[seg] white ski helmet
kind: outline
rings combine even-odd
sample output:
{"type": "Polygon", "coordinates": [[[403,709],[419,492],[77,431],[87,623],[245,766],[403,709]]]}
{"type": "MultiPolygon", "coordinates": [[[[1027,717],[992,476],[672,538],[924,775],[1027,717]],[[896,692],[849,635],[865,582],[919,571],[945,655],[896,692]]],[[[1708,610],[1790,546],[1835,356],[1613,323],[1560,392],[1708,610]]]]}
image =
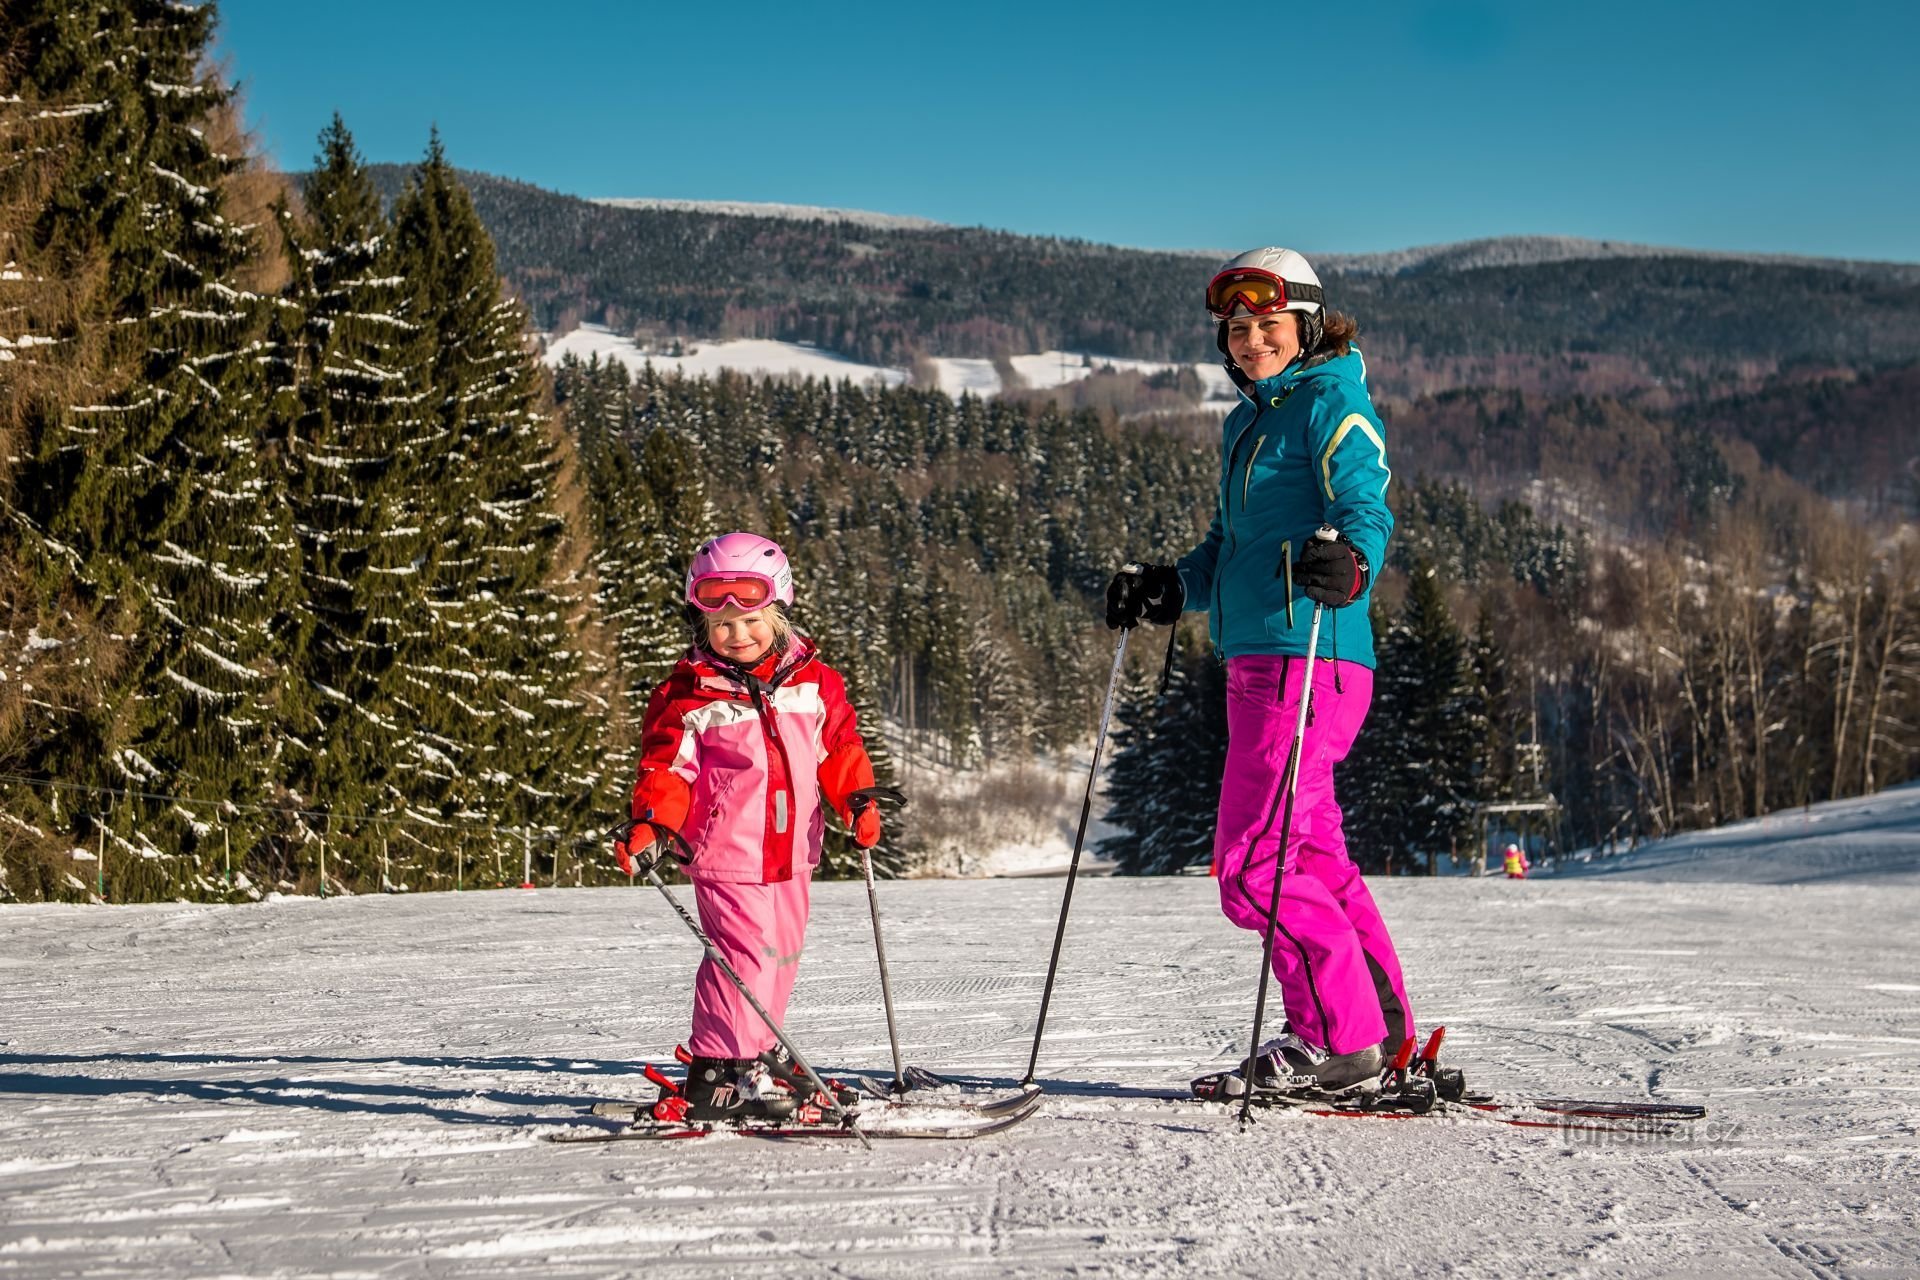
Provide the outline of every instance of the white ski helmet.
{"type": "Polygon", "coordinates": [[[1236,310],[1251,314],[1270,314],[1280,311],[1297,311],[1316,316],[1323,308],[1323,293],[1320,280],[1306,259],[1294,250],[1278,247],[1265,247],[1244,252],[1222,265],[1211,279],[1207,292],[1208,311],[1217,320],[1227,320],[1236,310]]]}
{"type": "Polygon", "coordinates": [[[1233,314],[1265,315],[1288,311],[1297,313],[1301,353],[1311,353],[1318,347],[1324,332],[1324,293],[1317,274],[1301,253],[1286,248],[1271,246],[1247,251],[1224,263],[1210,280],[1206,293],[1207,312],[1218,322],[1216,344],[1236,385],[1244,381],[1227,347],[1227,324],[1233,314]]]}

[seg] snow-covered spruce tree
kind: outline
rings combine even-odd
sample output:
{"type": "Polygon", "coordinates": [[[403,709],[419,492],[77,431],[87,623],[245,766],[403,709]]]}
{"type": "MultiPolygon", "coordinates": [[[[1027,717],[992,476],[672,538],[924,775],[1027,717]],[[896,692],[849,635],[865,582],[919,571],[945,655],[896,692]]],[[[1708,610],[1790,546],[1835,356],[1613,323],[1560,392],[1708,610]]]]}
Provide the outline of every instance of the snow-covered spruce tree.
{"type": "Polygon", "coordinates": [[[1114,754],[1105,787],[1110,803],[1106,821],[1125,833],[1106,838],[1097,848],[1101,856],[1115,859],[1123,874],[1170,874],[1211,861],[1227,739],[1224,668],[1205,650],[1178,655],[1164,696],[1158,694],[1158,668],[1150,666],[1128,680],[1126,695],[1116,713],[1122,724],[1114,736],[1114,754]]]}
{"type": "Polygon", "coordinates": [[[568,624],[572,603],[558,588],[555,559],[568,529],[554,499],[560,467],[558,430],[543,409],[541,375],[525,341],[522,311],[500,293],[492,246],[436,137],[392,212],[397,262],[409,291],[404,314],[424,344],[424,363],[412,373],[426,393],[408,445],[422,477],[417,515],[430,539],[426,557],[409,577],[415,609],[402,625],[390,684],[400,725],[392,778],[415,813],[462,826],[447,837],[462,840],[468,857],[498,854],[473,833],[566,828],[588,803],[596,782],[590,721],[580,703],[581,661],[568,624]]]}
{"type": "Polygon", "coordinates": [[[687,644],[679,581],[661,571],[671,558],[662,508],[646,479],[632,449],[633,416],[629,376],[620,363],[582,364],[571,360],[557,372],[557,393],[572,428],[589,484],[588,522],[596,549],[592,560],[605,621],[618,627],[620,660],[630,678],[629,697],[636,716],[644,706],[648,692],[664,677],[687,644]]]}
{"type": "MultiPolygon", "coordinates": [[[[796,623],[817,642],[825,661],[843,675],[878,784],[895,786],[897,778],[875,693],[891,675],[886,655],[886,601],[874,587],[872,552],[856,537],[803,539],[791,543],[797,594],[796,623]]],[[[922,856],[913,832],[914,810],[886,808],[883,841],[871,852],[876,875],[891,877],[905,874],[922,856]]],[[[858,852],[836,822],[829,823],[822,869],[827,876],[858,875],[858,852]]]]}
{"type": "Polygon", "coordinates": [[[583,518],[592,540],[590,571],[598,622],[609,630],[615,669],[609,673],[615,706],[608,708],[606,730],[596,744],[600,779],[594,810],[611,821],[623,814],[632,785],[641,722],[648,696],[686,647],[687,633],[679,595],[662,571],[668,552],[660,511],[629,444],[632,413],[631,386],[625,367],[617,363],[581,362],[570,358],[555,372],[556,397],[578,450],[587,494],[583,518]]]}
{"type": "Polygon", "coordinates": [[[40,706],[22,741],[21,771],[51,785],[77,787],[67,800],[11,796],[6,807],[46,833],[83,837],[111,790],[127,792],[108,825],[114,897],[144,897],[213,888],[201,875],[220,854],[225,827],[238,859],[273,833],[271,766],[282,745],[272,728],[283,683],[275,634],[294,584],[294,545],[264,433],[272,265],[255,219],[264,181],[250,170],[226,85],[204,71],[214,19],[213,7],[107,0],[83,6],[22,0],[7,7],[0,89],[9,117],[7,168],[7,215],[7,276],[42,284],[23,321],[34,390],[10,407],[18,461],[9,498],[11,553],[37,562],[36,588],[41,610],[83,609],[110,627],[122,650],[74,702],[40,706]]]}
{"type": "Polygon", "coordinates": [[[1436,859],[1464,846],[1473,828],[1487,735],[1486,716],[1468,656],[1466,639],[1448,611],[1435,570],[1420,564],[1411,574],[1406,602],[1379,646],[1373,706],[1354,750],[1340,772],[1339,791],[1354,854],[1369,869],[1406,866],[1409,859],[1430,870],[1436,859]]]}
{"type": "Polygon", "coordinates": [[[1146,839],[1168,816],[1170,806],[1153,745],[1162,701],[1157,693],[1157,680],[1137,666],[1124,673],[1109,728],[1108,763],[1103,789],[1108,801],[1105,820],[1115,833],[1102,838],[1095,847],[1096,856],[1114,861],[1123,874],[1149,874],[1145,850],[1146,839]]]}
{"type": "Polygon", "coordinates": [[[666,554],[653,570],[658,589],[674,600],[684,594],[684,574],[697,547],[707,539],[736,527],[729,522],[724,528],[710,498],[706,474],[701,464],[701,431],[714,414],[697,394],[690,404],[685,384],[666,385],[650,366],[635,380],[635,428],[641,433],[636,454],[642,479],[659,507],[666,554]]]}
{"type": "Polygon", "coordinates": [[[1513,685],[1514,673],[1490,603],[1482,601],[1469,654],[1478,706],[1486,727],[1477,758],[1479,769],[1476,788],[1480,800],[1510,799],[1522,795],[1529,799],[1537,798],[1536,760],[1519,760],[1522,739],[1529,739],[1527,708],[1513,685]]]}
{"type": "MultiPolygon", "coordinates": [[[[415,582],[432,546],[419,504],[426,477],[420,441],[436,434],[423,428],[427,390],[414,375],[424,358],[420,329],[402,317],[407,302],[390,228],[349,133],[337,114],[320,136],[315,164],[304,185],[304,218],[282,209],[292,278],[282,313],[292,365],[290,393],[276,401],[277,412],[288,416],[287,488],[301,547],[303,604],[289,659],[293,674],[287,717],[296,748],[288,765],[290,784],[303,809],[344,816],[349,829],[361,825],[361,815],[398,813],[408,797],[392,778],[404,721],[393,696],[394,660],[419,609],[415,582]]],[[[418,846],[405,826],[382,826],[399,840],[402,860],[418,846]]]]}

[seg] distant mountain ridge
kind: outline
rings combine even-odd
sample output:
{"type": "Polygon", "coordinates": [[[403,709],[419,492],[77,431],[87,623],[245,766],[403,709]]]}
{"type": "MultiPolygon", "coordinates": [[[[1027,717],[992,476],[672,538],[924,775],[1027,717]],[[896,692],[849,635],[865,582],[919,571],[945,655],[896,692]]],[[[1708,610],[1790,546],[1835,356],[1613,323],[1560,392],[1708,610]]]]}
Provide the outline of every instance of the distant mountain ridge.
{"type": "MultiPolygon", "coordinates": [[[[1509,235],[1367,253],[1308,253],[1312,261],[1346,274],[1395,275],[1421,271],[1454,271],[1600,259],[1697,258],[1840,270],[1908,283],[1920,283],[1920,263],[1825,258],[1813,256],[1649,245],[1633,242],[1544,235],[1509,235]]],[[[897,230],[953,230],[957,225],[919,216],[790,203],[648,197],[585,197],[591,203],[613,208],[671,210],[729,216],[831,222],[897,230]]],[[[1219,261],[1232,257],[1240,249],[1148,250],[1219,261]]],[[[1123,252],[1130,246],[1112,245],[1123,252]]]]}
{"type": "MultiPolygon", "coordinates": [[[[544,331],[564,332],[585,321],[646,338],[761,338],[814,344],[862,363],[908,369],[922,356],[988,359],[1041,350],[1186,364],[1212,358],[1214,330],[1196,301],[1213,253],[1151,251],[961,227],[911,226],[796,206],[718,212],[704,202],[609,205],[477,173],[464,173],[478,212],[496,242],[499,265],[544,331]]],[[[1516,385],[1607,392],[1709,381],[1719,388],[1743,387],[1791,365],[1871,369],[1920,359],[1920,267],[1683,251],[1559,237],[1515,237],[1363,255],[1320,255],[1316,261],[1334,304],[1356,316],[1392,394],[1416,394],[1463,385],[1516,385]]],[[[376,165],[371,174],[391,199],[409,171],[376,165]]]]}
{"type": "Polygon", "coordinates": [[[1560,236],[1518,235],[1486,238],[1370,254],[1324,254],[1314,259],[1341,273],[1372,275],[1395,275],[1426,271],[1443,272],[1499,267],[1519,267],[1576,261],[1671,258],[1748,263],[1842,271],[1895,283],[1920,284],[1920,264],[1656,246],[1620,241],[1604,241],[1560,236]]]}

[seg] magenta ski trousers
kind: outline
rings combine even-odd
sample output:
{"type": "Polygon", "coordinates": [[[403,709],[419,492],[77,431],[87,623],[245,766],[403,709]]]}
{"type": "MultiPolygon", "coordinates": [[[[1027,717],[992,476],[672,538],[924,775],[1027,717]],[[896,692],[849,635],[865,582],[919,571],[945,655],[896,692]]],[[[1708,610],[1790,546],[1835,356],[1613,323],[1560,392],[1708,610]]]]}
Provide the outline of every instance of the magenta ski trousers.
{"type": "MultiPolygon", "coordinates": [[[[810,909],[810,873],[798,865],[791,880],[769,884],[730,883],[695,878],[694,891],[701,927],[768,1013],[784,1026],[787,1006],[798,971],[810,909]]],[[[687,1047],[694,1056],[748,1059],[775,1045],[776,1037],[711,958],[703,959],[696,974],[691,1032],[687,1047]]]]}
{"type": "MultiPolygon", "coordinates": [[[[1370,704],[1374,672],[1359,663],[1318,660],[1284,870],[1272,963],[1291,1031],[1338,1054],[1389,1041],[1393,1048],[1415,1032],[1400,963],[1382,918],[1346,848],[1333,781],[1333,767],[1349,753],[1370,704]]],[[[1271,903],[1285,804],[1283,785],[1307,662],[1301,657],[1252,655],[1229,658],[1227,665],[1228,748],[1218,812],[1214,861],[1224,914],[1241,928],[1262,932],[1271,903]]]]}

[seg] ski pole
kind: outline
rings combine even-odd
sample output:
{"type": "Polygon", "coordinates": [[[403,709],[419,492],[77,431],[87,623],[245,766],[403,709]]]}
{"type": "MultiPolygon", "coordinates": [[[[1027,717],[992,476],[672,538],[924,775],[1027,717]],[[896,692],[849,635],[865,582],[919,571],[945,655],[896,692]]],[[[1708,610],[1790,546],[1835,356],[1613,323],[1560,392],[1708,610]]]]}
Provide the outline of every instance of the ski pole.
{"type": "Polygon", "coordinates": [[[1086,789],[1066,881],[1028,1067],[1021,1085],[1031,1085],[1034,1080],[1052,990],[1055,982],[1074,885],[1088,823],[1098,769],[1123,663],[1130,628],[1121,628],[1103,706],[1086,789]]]}
{"type": "MultiPolygon", "coordinates": [[[[1275,932],[1279,931],[1278,915],[1280,907],[1282,878],[1293,818],[1299,771],[1312,693],[1318,636],[1325,606],[1316,601],[1311,620],[1301,692],[1295,730],[1283,780],[1284,807],[1271,897],[1264,935],[1262,962],[1253,1026],[1252,1043],[1246,1065],[1239,1123],[1243,1128],[1249,1123],[1253,1083],[1271,971],[1275,932]]],[[[1254,851],[1250,848],[1247,855],[1251,861],[1254,851]]]]}
{"type": "MultiPolygon", "coordinates": [[[[657,872],[658,854],[642,863],[648,878],[702,945],[706,956],[722,971],[784,1048],[828,1106],[828,1112],[853,1132],[867,1149],[871,1151],[871,1140],[858,1126],[857,1117],[842,1104],[806,1060],[781,1026],[766,1010],[699,924],[673,894],[657,872]]],[[[622,838],[636,826],[646,824],[668,835],[685,853],[674,857],[684,866],[692,862],[692,851],[678,831],[649,819],[634,819],[615,827],[608,838],[622,838]]]]}
{"type": "MultiPolygon", "coordinates": [[[[885,951],[870,852],[865,846],[860,851],[869,904],[894,1071],[891,1093],[904,1093],[909,1087],[905,1079],[899,1045],[895,1015],[890,989],[890,978],[885,951]]],[[[883,798],[904,806],[906,797],[896,789],[876,786],[857,790],[848,796],[850,811],[862,800],[877,804],[883,798]]]]}

